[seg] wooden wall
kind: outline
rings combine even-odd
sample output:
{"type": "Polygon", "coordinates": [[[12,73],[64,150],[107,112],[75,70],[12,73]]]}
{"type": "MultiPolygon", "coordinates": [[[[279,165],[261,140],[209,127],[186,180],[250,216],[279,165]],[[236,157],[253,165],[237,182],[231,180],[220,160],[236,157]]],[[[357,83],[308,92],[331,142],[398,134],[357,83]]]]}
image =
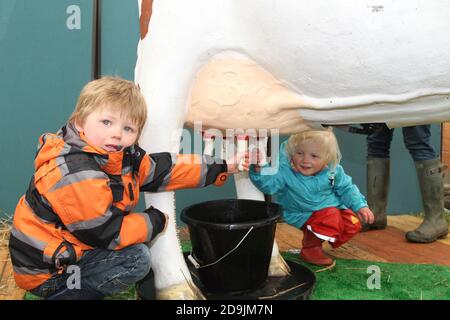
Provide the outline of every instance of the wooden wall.
{"type": "Polygon", "coordinates": [[[442,139],[441,158],[443,163],[450,167],[450,122],[447,122],[442,124],[442,139]]]}

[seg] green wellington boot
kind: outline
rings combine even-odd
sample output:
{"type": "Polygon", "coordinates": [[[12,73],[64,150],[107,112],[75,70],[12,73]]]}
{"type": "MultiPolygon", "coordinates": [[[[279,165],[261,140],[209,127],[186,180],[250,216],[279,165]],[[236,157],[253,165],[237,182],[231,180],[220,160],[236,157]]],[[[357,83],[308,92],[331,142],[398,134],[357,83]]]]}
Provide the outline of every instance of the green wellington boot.
{"type": "Polygon", "coordinates": [[[423,206],[425,217],[421,225],[416,230],[405,233],[406,239],[411,242],[424,243],[432,242],[439,238],[444,237],[448,234],[448,224],[444,216],[444,202],[443,179],[443,167],[438,158],[433,160],[417,161],[415,162],[421,193],[423,206]]]}
{"type": "Polygon", "coordinates": [[[390,158],[367,158],[367,199],[369,207],[372,211],[374,213],[375,219],[373,224],[367,224],[362,221],[362,232],[372,230],[386,229],[387,219],[386,213],[389,184],[390,174],[390,158]]]}

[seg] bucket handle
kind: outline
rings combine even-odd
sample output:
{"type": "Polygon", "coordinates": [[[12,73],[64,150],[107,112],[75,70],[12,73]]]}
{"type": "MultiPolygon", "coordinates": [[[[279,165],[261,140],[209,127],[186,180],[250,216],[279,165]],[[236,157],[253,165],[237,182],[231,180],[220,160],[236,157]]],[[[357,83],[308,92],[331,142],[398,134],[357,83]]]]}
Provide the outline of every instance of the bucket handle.
{"type": "Polygon", "coordinates": [[[196,269],[198,269],[208,267],[216,264],[222,260],[237,249],[241,244],[254,228],[254,226],[251,226],[249,230],[247,232],[235,247],[225,254],[220,258],[214,262],[201,266],[194,256],[192,252],[192,250],[188,257],[188,259],[193,265],[196,269]]]}

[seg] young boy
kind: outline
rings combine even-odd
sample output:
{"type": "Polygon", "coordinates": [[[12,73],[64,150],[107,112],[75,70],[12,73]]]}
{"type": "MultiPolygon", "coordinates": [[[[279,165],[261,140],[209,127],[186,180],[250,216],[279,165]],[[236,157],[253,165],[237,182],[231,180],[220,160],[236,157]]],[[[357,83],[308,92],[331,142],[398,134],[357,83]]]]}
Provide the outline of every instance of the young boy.
{"type": "MultiPolygon", "coordinates": [[[[9,245],[16,283],[22,288],[42,297],[52,299],[97,299],[122,291],[144,277],[150,270],[150,256],[147,244],[153,240],[166,228],[167,216],[152,206],[143,212],[131,211],[138,203],[140,190],[154,192],[162,187],[166,190],[201,187],[211,184],[222,185],[227,175],[238,171],[235,164],[195,161],[196,155],[172,155],[168,153],[148,154],[136,144],[143,128],[147,115],[146,103],[137,86],[129,81],[113,77],[105,77],[89,83],[83,88],[74,111],[67,124],[55,134],[45,134],[40,137],[35,163],[35,172],[25,195],[20,199],[15,212],[9,245]],[[70,276],[79,276],[81,286],[72,288],[67,283],[74,279],[70,276]]],[[[246,161],[244,168],[249,169],[246,161]]]]}

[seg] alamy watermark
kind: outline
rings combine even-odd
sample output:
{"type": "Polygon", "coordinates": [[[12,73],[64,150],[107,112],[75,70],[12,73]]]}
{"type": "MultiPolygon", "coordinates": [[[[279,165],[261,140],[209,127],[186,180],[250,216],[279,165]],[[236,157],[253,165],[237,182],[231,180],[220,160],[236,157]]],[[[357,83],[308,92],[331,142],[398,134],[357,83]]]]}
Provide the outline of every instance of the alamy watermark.
{"type": "Polygon", "coordinates": [[[81,29],[81,10],[79,6],[77,5],[71,5],[67,7],[66,12],[69,16],[67,17],[66,22],[67,29],[72,30],[77,30],[81,29]]]}
{"type": "Polygon", "coordinates": [[[66,282],[67,288],[71,290],[74,289],[81,289],[81,271],[79,266],[75,265],[69,265],[68,267],[67,265],[66,273],[71,275],[67,278],[66,282]]]}
{"type": "Polygon", "coordinates": [[[375,265],[371,265],[367,267],[367,274],[371,274],[368,278],[366,284],[368,289],[372,290],[377,289],[381,289],[381,270],[379,266],[375,265]]]}

